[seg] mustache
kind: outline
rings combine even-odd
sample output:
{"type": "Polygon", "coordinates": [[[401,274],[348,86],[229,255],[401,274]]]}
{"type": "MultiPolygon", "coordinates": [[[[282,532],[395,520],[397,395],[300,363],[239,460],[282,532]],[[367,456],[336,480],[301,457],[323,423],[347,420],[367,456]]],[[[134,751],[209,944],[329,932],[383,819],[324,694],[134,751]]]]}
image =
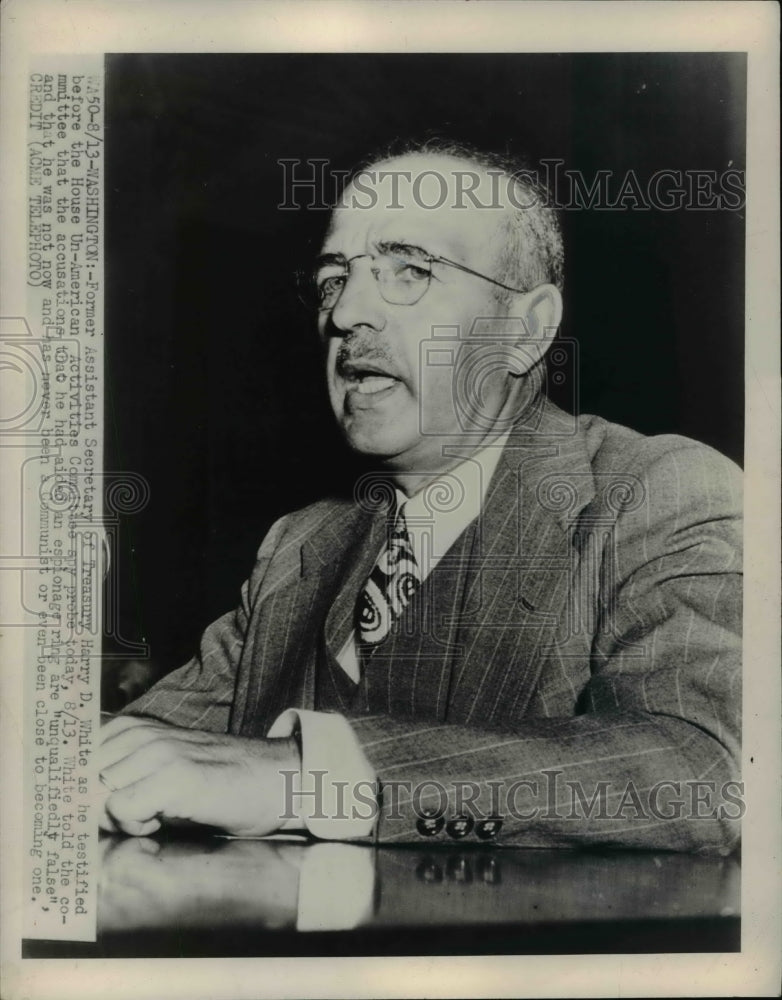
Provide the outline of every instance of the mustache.
{"type": "Polygon", "coordinates": [[[349,373],[350,369],[372,364],[393,369],[395,365],[394,360],[390,353],[380,346],[357,343],[343,343],[339,348],[335,362],[336,373],[343,376],[349,373]]]}

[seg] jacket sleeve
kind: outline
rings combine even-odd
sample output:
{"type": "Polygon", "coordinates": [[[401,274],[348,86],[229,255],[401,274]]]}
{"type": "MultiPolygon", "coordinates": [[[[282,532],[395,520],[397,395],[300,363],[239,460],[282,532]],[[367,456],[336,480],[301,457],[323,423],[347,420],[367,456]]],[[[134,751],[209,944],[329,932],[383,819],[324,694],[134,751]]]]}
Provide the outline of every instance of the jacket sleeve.
{"type": "Polygon", "coordinates": [[[121,714],[152,717],[175,726],[215,732],[228,732],[230,715],[233,702],[237,669],[245,639],[252,605],[260,589],[270,562],[286,530],[286,517],[273,524],[259,549],[251,576],[242,586],[239,607],[212,623],[203,633],[197,653],[187,664],[165,676],[146,693],[125,707],[121,714]]]}
{"type": "Polygon", "coordinates": [[[741,696],[741,478],[736,467],[717,453],[689,441],[650,438],[634,471],[644,484],[646,503],[618,517],[612,541],[604,553],[598,620],[592,647],[589,678],[568,715],[523,719],[509,732],[376,716],[352,719],[359,743],[377,772],[383,797],[376,837],[382,842],[480,840],[534,847],[595,845],[727,853],[737,845],[743,806],[739,781],[741,696]]]}

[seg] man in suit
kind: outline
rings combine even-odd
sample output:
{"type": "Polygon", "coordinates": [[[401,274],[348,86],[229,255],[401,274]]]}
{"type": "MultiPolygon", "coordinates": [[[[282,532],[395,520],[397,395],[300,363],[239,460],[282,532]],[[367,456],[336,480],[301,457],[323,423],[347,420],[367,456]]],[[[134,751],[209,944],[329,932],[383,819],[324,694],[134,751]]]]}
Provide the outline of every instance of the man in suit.
{"type": "Polygon", "coordinates": [[[528,846],[601,845],[729,852],[739,839],[741,481],[734,465],[707,447],[674,435],[648,438],[593,416],[572,417],[550,403],[543,390],[545,360],[560,321],[563,256],[558,220],[531,179],[494,158],[464,148],[427,146],[372,164],[355,175],[335,210],[312,280],[331,405],[348,444],[377,467],[357,482],[352,501],[327,499],[280,519],[264,540],[238,608],[207,628],[195,659],[154,686],[103,730],[101,776],[107,788],[104,828],[145,835],[167,821],[191,820],[241,835],[300,829],[324,838],[380,841],[487,841],[528,846]]]}

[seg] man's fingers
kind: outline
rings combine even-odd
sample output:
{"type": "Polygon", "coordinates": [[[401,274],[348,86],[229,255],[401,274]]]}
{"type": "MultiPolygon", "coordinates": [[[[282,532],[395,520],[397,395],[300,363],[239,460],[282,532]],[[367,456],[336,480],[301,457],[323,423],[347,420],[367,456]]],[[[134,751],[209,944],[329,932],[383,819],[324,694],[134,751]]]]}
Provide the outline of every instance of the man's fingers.
{"type": "Polygon", "coordinates": [[[110,791],[115,792],[141,780],[176,762],[177,756],[174,746],[170,742],[157,738],[139,746],[115,762],[103,766],[100,772],[100,779],[110,791]]]}
{"type": "Polygon", "coordinates": [[[194,819],[193,812],[198,809],[203,797],[199,795],[195,770],[185,766],[169,766],[156,771],[112,793],[107,802],[107,811],[116,824],[126,833],[137,836],[149,834],[160,827],[162,819],[194,819]]]}
{"type": "MultiPolygon", "coordinates": [[[[107,801],[106,810],[108,817],[114,824],[114,829],[132,836],[146,836],[157,831],[162,826],[157,814],[163,810],[149,804],[153,799],[149,792],[142,791],[141,796],[134,790],[139,786],[135,785],[112,794],[107,801]]],[[[151,779],[143,779],[138,785],[143,785],[151,779]]]]}
{"type": "Polygon", "coordinates": [[[100,784],[96,784],[94,791],[93,805],[98,814],[99,820],[99,828],[104,831],[110,833],[114,833],[118,832],[116,826],[106,811],[106,804],[108,797],[112,790],[101,780],[100,784]]]}
{"type": "Polygon", "coordinates": [[[120,824],[121,831],[129,836],[140,837],[147,837],[161,828],[161,821],[154,819],[146,822],[128,820],[120,824]]]}
{"type": "Polygon", "coordinates": [[[114,833],[118,832],[118,828],[104,808],[99,815],[99,828],[105,832],[110,833],[114,833]]]}
{"type": "Polygon", "coordinates": [[[141,836],[154,832],[163,821],[189,821],[204,825],[220,827],[231,833],[249,834],[266,833],[279,827],[284,786],[278,769],[284,764],[299,767],[296,752],[287,747],[290,740],[254,741],[228,735],[189,730],[139,720],[139,724],[114,732],[102,747],[98,760],[101,780],[110,794],[106,804],[108,818],[123,832],[141,836]]]}
{"type": "Polygon", "coordinates": [[[143,725],[148,725],[152,720],[143,717],[127,716],[114,716],[104,724],[102,724],[100,732],[102,742],[123,731],[143,725]]]}
{"type": "Polygon", "coordinates": [[[140,747],[166,736],[173,736],[182,739],[182,731],[169,726],[159,724],[152,720],[136,719],[137,725],[123,728],[104,736],[98,750],[97,756],[99,769],[102,773],[109,767],[134,752],[140,747]]]}
{"type": "Polygon", "coordinates": [[[159,830],[161,826],[161,821],[156,818],[148,821],[127,820],[120,822],[113,823],[110,832],[115,833],[122,833],[130,836],[139,837],[146,837],[159,830]]]}
{"type": "Polygon", "coordinates": [[[114,719],[117,723],[129,722],[134,724],[114,727],[114,721],[100,732],[102,740],[98,750],[98,761],[101,772],[146,744],[157,740],[174,741],[189,745],[202,743],[210,738],[210,734],[194,730],[183,729],[150,719],[114,719]]]}

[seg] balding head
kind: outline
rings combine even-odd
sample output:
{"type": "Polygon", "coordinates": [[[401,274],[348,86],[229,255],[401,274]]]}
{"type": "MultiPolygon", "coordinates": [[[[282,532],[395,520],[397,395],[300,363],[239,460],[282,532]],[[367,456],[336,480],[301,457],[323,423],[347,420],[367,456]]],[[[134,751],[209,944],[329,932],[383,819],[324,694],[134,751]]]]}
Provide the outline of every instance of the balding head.
{"type": "Polygon", "coordinates": [[[497,247],[496,276],[503,284],[528,290],[547,282],[562,290],[564,283],[564,255],[561,229],[556,211],[549,205],[550,197],[533,172],[517,160],[458,143],[429,140],[423,143],[409,144],[367,160],[354,170],[340,200],[342,207],[369,207],[375,198],[378,207],[396,211],[415,205],[424,212],[453,211],[457,217],[468,212],[469,226],[482,233],[493,228],[497,247]]]}

